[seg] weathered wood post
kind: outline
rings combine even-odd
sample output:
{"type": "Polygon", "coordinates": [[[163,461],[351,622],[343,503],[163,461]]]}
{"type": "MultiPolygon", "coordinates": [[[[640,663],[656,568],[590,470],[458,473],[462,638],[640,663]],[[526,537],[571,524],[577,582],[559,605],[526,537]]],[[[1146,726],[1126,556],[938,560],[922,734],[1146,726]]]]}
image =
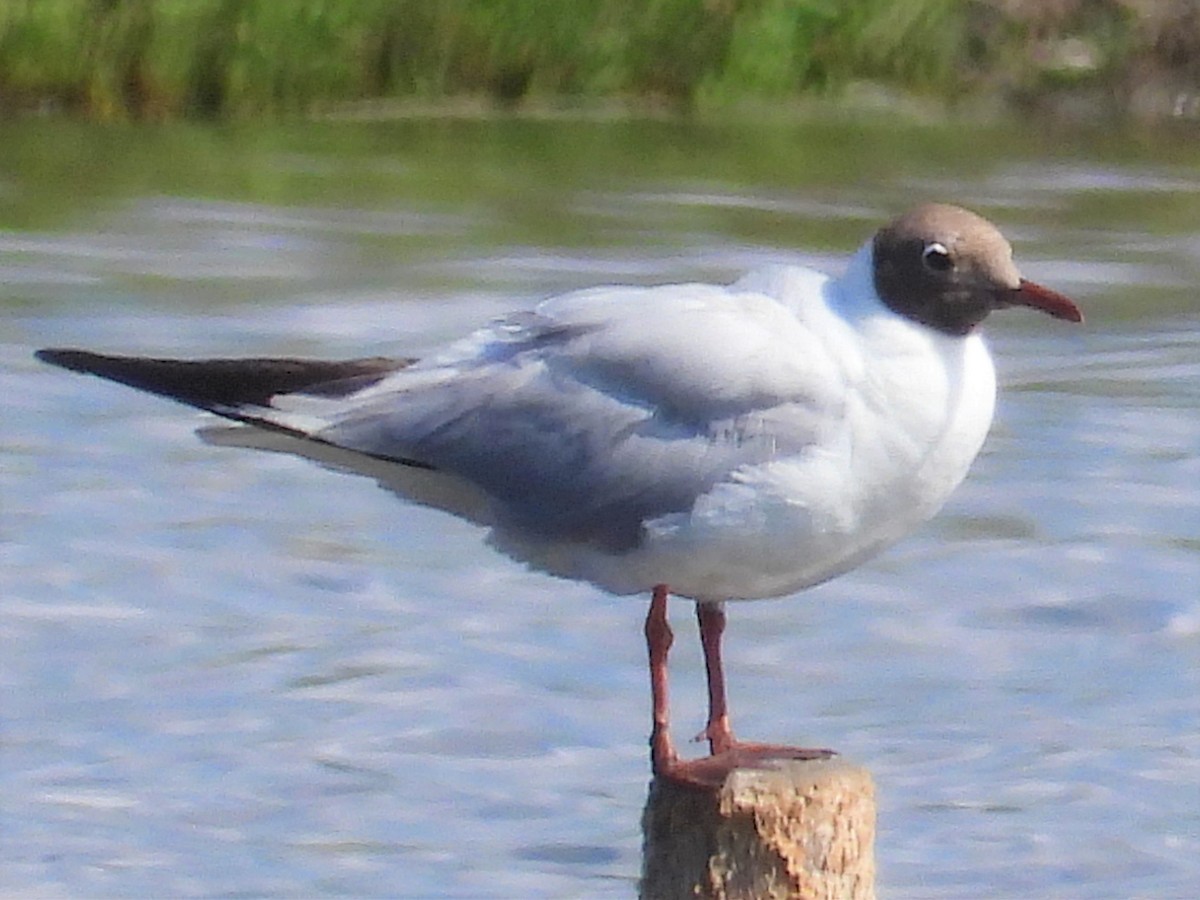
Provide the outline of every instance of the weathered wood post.
{"type": "Polygon", "coordinates": [[[652,783],[643,816],[643,861],[640,900],[783,900],[874,900],[874,840],[876,816],[873,781],[866,770],[835,757],[830,759],[774,761],[768,768],[734,768],[718,787],[705,790],[657,777],[652,783]]]}

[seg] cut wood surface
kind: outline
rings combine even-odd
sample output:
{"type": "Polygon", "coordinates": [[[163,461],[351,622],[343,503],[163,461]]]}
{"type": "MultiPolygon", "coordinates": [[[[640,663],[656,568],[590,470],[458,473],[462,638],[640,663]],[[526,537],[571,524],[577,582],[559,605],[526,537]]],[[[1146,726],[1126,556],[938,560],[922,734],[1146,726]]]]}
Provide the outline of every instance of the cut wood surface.
{"type": "Polygon", "coordinates": [[[639,896],[644,900],[673,900],[680,897],[710,900],[758,900],[792,898],[799,900],[874,900],[875,799],[873,781],[866,770],[836,757],[822,760],[777,762],[768,768],[734,769],[719,788],[706,791],[660,778],[653,781],[643,817],[643,869],[639,896]]]}

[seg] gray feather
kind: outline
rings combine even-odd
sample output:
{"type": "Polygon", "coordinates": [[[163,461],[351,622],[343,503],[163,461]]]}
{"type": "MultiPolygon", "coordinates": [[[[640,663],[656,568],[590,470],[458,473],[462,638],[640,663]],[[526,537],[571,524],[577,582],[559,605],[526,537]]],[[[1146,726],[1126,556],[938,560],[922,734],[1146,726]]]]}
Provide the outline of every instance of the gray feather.
{"type": "Polygon", "coordinates": [[[396,389],[352,409],[319,434],[324,441],[379,456],[396,455],[460,477],[494,498],[497,524],[554,540],[592,542],[617,551],[637,546],[646,520],[691,508],[697,498],[740,468],[799,453],[814,442],[821,424],[832,414],[810,397],[771,396],[759,391],[727,402],[706,419],[676,386],[633,374],[617,360],[588,355],[589,330],[525,321],[526,328],[488,346],[465,371],[460,364],[452,377],[406,388],[403,374],[395,380],[396,389]]]}

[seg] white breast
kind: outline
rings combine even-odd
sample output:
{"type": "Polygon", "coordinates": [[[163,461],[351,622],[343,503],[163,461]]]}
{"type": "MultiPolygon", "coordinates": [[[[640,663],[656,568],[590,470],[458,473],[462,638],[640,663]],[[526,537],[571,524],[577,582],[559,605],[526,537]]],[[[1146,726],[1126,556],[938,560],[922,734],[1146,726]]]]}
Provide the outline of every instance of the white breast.
{"type": "MultiPolygon", "coordinates": [[[[792,593],[851,569],[931,518],[965,476],[989,429],[995,400],[995,368],[980,336],[946,337],[882,309],[871,290],[861,310],[849,301],[841,311],[850,327],[830,330],[831,354],[841,361],[845,384],[845,414],[830,424],[818,443],[800,454],[740,470],[698,500],[692,509],[648,522],[643,547],[617,558],[600,555],[559,561],[580,575],[620,594],[640,591],[664,582],[678,595],[711,600],[752,599],[792,593]]],[[[835,287],[851,291],[862,274],[853,268],[835,287]]]]}

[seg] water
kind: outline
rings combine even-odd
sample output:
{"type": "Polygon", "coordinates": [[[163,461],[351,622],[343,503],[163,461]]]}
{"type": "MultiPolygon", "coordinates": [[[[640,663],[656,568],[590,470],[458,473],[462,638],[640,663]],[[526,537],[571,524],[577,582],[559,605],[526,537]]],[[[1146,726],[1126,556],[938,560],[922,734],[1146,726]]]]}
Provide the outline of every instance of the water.
{"type": "MultiPolygon", "coordinates": [[[[50,123],[14,123],[0,135],[0,498],[0,685],[4,692],[0,764],[0,891],[14,895],[628,897],[636,893],[649,712],[640,629],[645,604],[530,573],[485,548],[476,529],[310,463],[205,445],[192,434],[205,418],[152,397],[37,365],[30,351],[46,344],[165,354],[419,354],[487,318],[569,287],[729,277],[761,261],[785,258],[832,268],[886,216],[921,198],[955,199],[1003,222],[1028,275],[1074,295],[1089,317],[1085,329],[1014,311],[988,323],[1003,386],[996,426],[970,478],[935,522],[874,562],[799,599],[731,607],[727,654],[736,723],[744,737],[833,746],[870,768],[878,782],[880,895],[894,898],[1190,897],[1200,881],[1200,149],[1184,135],[1103,135],[843,123],[761,126],[502,121],[107,130],[50,123]]],[[[678,604],[672,673],[679,736],[701,726],[703,677],[686,604],[678,604]]]]}

